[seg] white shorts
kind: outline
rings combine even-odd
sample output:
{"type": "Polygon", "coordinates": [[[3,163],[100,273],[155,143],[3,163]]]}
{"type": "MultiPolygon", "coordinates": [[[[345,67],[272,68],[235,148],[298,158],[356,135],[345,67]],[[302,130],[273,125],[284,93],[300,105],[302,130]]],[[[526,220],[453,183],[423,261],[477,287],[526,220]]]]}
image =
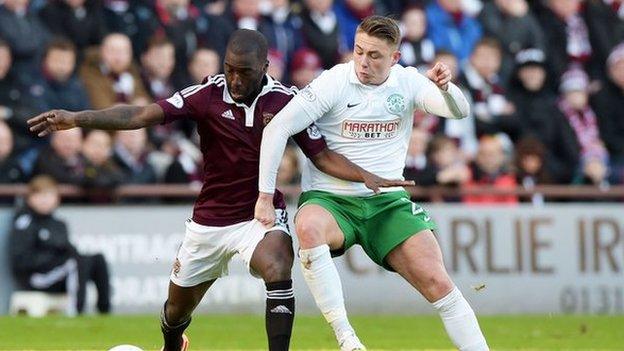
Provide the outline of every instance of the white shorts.
{"type": "Polygon", "coordinates": [[[228,274],[228,265],[234,254],[239,254],[250,272],[255,278],[260,276],[250,268],[250,262],[254,251],[258,244],[264,237],[267,232],[279,230],[290,236],[287,221],[287,214],[285,210],[277,209],[275,225],[271,228],[267,229],[256,219],[223,227],[213,227],[200,225],[189,219],[185,222],[186,226],[186,231],[184,239],[178,250],[170,278],[173,283],[182,287],[191,287],[207,281],[213,280],[228,274]]]}

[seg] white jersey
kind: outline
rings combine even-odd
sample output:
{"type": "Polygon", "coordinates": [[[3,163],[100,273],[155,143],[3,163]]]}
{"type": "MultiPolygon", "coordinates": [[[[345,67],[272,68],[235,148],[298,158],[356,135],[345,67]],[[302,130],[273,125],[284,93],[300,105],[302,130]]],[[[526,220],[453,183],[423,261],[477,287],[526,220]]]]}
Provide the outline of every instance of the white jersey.
{"type": "MultiPolygon", "coordinates": [[[[283,149],[284,138],[314,122],[327,142],[328,148],[343,155],[359,166],[376,175],[388,179],[403,179],[403,172],[413,121],[413,113],[417,109],[452,118],[462,118],[468,114],[468,103],[456,85],[449,84],[448,92],[441,91],[435,84],[412,67],[403,67],[397,64],[392,67],[388,78],[382,85],[366,85],[361,83],[356,75],[353,61],[333,67],[324,72],[294,98],[275,118],[269,125],[270,130],[265,129],[261,153],[260,176],[260,191],[270,193],[274,187],[274,179],[278,168],[273,159],[270,166],[267,160],[283,149]]],[[[363,184],[340,180],[317,170],[309,160],[303,168],[302,187],[304,191],[319,190],[343,195],[366,196],[374,193],[363,184]]],[[[381,191],[396,191],[402,188],[386,188],[381,191]]],[[[317,132],[309,129],[309,133],[317,132]]]]}

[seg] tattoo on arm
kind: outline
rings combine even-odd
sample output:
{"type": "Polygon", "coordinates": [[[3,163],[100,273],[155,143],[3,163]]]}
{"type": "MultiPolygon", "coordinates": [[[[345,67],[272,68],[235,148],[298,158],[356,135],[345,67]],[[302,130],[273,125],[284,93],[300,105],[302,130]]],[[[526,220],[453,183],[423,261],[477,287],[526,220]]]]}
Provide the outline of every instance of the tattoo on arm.
{"type": "Polygon", "coordinates": [[[95,111],[90,110],[77,113],[76,116],[76,124],[81,127],[88,128],[108,130],[116,130],[139,129],[148,125],[138,117],[143,110],[144,107],[128,105],[120,105],[111,108],[95,111]]]}

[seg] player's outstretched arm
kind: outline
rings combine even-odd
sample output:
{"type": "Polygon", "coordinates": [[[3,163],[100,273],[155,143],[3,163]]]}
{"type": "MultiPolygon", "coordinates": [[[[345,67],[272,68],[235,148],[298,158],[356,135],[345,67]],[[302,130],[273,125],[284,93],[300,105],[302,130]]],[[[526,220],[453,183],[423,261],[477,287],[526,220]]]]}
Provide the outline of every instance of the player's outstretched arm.
{"type": "Polygon", "coordinates": [[[421,94],[419,94],[420,99],[419,104],[424,108],[426,112],[443,117],[457,119],[466,118],[469,114],[469,103],[459,88],[451,82],[452,76],[449,68],[445,64],[437,62],[425,75],[433,84],[429,83],[421,94]]]}
{"type": "Polygon", "coordinates": [[[342,155],[326,148],[324,150],[312,157],[312,161],[319,170],[334,177],[349,181],[365,183],[366,187],[378,194],[380,187],[410,186],[416,184],[412,181],[400,180],[390,180],[376,176],[355,164],[342,155]]]}
{"type": "Polygon", "coordinates": [[[154,125],[164,121],[164,113],[161,107],[157,104],[151,104],[146,106],[123,105],[119,105],[106,109],[94,111],[90,110],[76,112],[72,112],[64,110],[52,110],[41,114],[28,120],[27,122],[31,131],[41,137],[45,136],[55,131],[70,129],[76,127],[80,127],[92,129],[113,130],[122,130],[137,129],[154,125]]]}

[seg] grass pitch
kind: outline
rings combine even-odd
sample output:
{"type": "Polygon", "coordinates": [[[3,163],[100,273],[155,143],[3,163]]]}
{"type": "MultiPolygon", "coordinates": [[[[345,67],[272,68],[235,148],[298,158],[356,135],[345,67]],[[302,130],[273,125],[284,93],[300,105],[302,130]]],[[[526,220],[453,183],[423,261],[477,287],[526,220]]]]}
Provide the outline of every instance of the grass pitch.
{"type": "MultiPolygon", "coordinates": [[[[36,319],[21,317],[0,317],[0,350],[105,350],[118,344],[134,344],[146,350],[157,350],[161,347],[158,316],[120,316],[100,317],[88,316],[79,318],[51,317],[36,319]]],[[[624,350],[624,316],[481,316],[480,323],[492,350],[624,350]]],[[[453,346],[448,340],[438,316],[352,316],[351,321],[369,350],[452,350],[453,346]]],[[[193,351],[208,350],[265,350],[264,316],[234,315],[200,315],[195,317],[188,333],[193,351]]],[[[332,333],[321,317],[300,316],[296,318],[291,349],[296,350],[306,350],[337,349],[332,333]]]]}

